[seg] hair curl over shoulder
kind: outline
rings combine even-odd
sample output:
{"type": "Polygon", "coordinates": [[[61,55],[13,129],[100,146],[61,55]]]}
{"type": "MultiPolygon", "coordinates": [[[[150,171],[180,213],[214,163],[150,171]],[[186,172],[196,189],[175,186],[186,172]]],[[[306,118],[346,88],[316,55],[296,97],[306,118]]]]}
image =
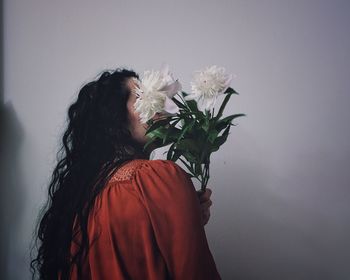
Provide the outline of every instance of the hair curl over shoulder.
{"type": "Polygon", "coordinates": [[[58,279],[59,275],[62,280],[69,279],[72,266],[76,263],[79,278],[81,278],[81,265],[83,256],[89,251],[89,241],[87,233],[87,222],[89,211],[96,196],[103,188],[113,171],[126,161],[136,158],[148,158],[147,154],[143,151],[143,147],[132,138],[128,128],[127,102],[130,92],[127,82],[130,78],[139,78],[135,72],[124,69],[118,69],[112,72],[108,71],[103,72],[97,80],[88,83],[82,87],[75,102],[68,108],[68,126],[62,137],[62,146],[57,155],[57,164],[53,171],[48,190],[48,199],[40,218],[35,235],[35,245],[36,255],[31,262],[32,279],[58,279]],[[78,251],[71,257],[70,248],[73,237],[78,244],[78,251]],[[76,218],[78,229],[73,231],[73,225],[76,218]],[[75,239],[79,230],[81,236],[79,240],[75,239]]]}

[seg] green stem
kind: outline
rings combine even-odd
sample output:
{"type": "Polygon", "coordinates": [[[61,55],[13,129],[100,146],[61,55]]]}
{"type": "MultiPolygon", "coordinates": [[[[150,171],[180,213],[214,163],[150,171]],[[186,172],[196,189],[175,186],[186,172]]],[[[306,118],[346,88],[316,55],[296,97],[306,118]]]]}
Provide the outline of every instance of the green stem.
{"type": "Polygon", "coordinates": [[[205,190],[207,186],[207,184],[209,180],[209,164],[207,161],[204,165],[204,171],[203,182],[201,186],[201,190],[204,191],[205,191],[205,190]]]}
{"type": "Polygon", "coordinates": [[[182,94],[177,93],[177,94],[183,102],[184,105],[185,103],[185,105],[188,109],[190,112],[191,110],[186,101],[183,97],[182,94]]]}
{"type": "Polygon", "coordinates": [[[227,93],[225,98],[222,104],[216,117],[217,120],[219,120],[222,115],[223,112],[226,105],[230,98],[232,93],[227,93]]]}

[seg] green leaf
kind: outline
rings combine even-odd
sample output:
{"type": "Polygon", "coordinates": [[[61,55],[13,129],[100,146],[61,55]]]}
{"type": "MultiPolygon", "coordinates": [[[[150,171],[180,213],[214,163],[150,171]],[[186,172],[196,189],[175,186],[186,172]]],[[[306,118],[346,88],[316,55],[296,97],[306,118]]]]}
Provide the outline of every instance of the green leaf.
{"type": "Polygon", "coordinates": [[[215,117],[216,120],[220,119],[222,115],[226,105],[228,102],[230,98],[233,93],[232,92],[228,92],[225,97],[223,103],[222,103],[218,112],[216,116],[215,117]]]}
{"type": "Polygon", "coordinates": [[[191,110],[191,111],[195,112],[199,112],[196,101],[194,100],[186,100],[186,102],[188,106],[191,110]]]}
{"type": "Polygon", "coordinates": [[[173,143],[170,147],[167,153],[167,160],[171,160],[172,158],[173,153],[175,148],[175,143],[173,143]]]}
{"type": "Polygon", "coordinates": [[[153,122],[151,126],[147,129],[146,135],[155,130],[159,128],[160,127],[165,127],[168,123],[169,125],[169,123],[172,118],[173,117],[169,117],[167,118],[158,120],[153,122]]]}
{"type": "Polygon", "coordinates": [[[225,123],[230,122],[234,119],[243,115],[245,114],[234,114],[236,115],[231,115],[224,118],[218,121],[218,123],[223,122],[225,123]]]}
{"type": "Polygon", "coordinates": [[[165,136],[168,130],[166,127],[159,127],[155,129],[154,129],[151,131],[147,131],[146,135],[150,135],[152,137],[157,137],[163,139],[165,136]]]}
{"type": "Polygon", "coordinates": [[[212,129],[211,131],[210,129],[208,136],[208,140],[210,143],[214,143],[214,142],[217,137],[219,133],[216,129],[212,129]]]}
{"type": "Polygon", "coordinates": [[[163,139],[163,144],[164,144],[168,141],[172,141],[177,139],[181,136],[178,136],[181,134],[181,130],[177,128],[174,126],[169,126],[167,129],[167,131],[163,139]]]}
{"type": "Polygon", "coordinates": [[[196,163],[195,166],[195,173],[198,175],[202,174],[202,170],[201,165],[200,163],[196,163]]]}
{"type": "Polygon", "coordinates": [[[192,174],[194,174],[194,171],[190,164],[184,160],[180,157],[179,158],[179,159],[185,166],[188,170],[190,173],[191,171],[190,176],[192,177],[196,177],[192,174]]]}
{"type": "Polygon", "coordinates": [[[226,126],[230,125],[232,120],[235,120],[233,119],[243,116],[247,116],[244,114],[234,114],[236,115],[231,115],[222,119],[218,121],[217,122],[215,126],[215,128],[219,131],[220,131],[226,127],[226,126]]]}
{"type": "Polygon", "coordinates": [[[182,94],[185,98],[185,96],[189,95],[189,94],[183,91],[182,90],[182,94]]]}
{"type": "Polygon", "coordinates": [[[172,99],[176,105],[180,108],[185,110],[186,112],[188,109],[185,104],[184,105],[181,101],[177,100],[174,96],[172,99]]]}
{"type": "Polygon", "coordinates": [[[207,142],[204,142],[202,146],[200,159],[200,163],[204,163],[208,161],[210,156],[211,151],[211,147],[214,145],[207,142]]]}
{"type": "Polygon", "coordinates": [[[213,148],[212,148],[211,152],[216,151],[217,151],[220,146],[226,141],[229,134],[230,126],[228,126],[225,130],[222,135],[216,138],[213,144],[213,148]]]}
{"type": "Polygon", "coordinates": [[[175,118],[170,122],[169,126],[172,127],[176,128],[177,123],[181,121],[181,118],[175,118]]]}
{"type": "Polygon", "coordinates": [[[207,132],[208,132],[208,131],[210,127],[210,123],[208,117],[205,117],[203,120],[202,125],[201,125],[204,131],[207,132]]]}
{"type": "Polygon", "coordinates": [[[193,119],[188,123],[186,123],[186,120],[181,130],[181,132],[178,138],[178,141],[182,139],[186,133],[187,131],[191,130],[194,125],[197,122],[195,121],[197,120],[193,119]]]}
{"type": "Polygon", "coordinates": [[[184,151],[191,151],[196,153],[200,152],[199,151],[198,143],[192,139],[181,139],[176,145],[176,149],[178,149],[184,151]]]}
{"type": "Polygon", "coordinates": [[[188,151],[184,151],[182,155],[191,163],[196,163],[197,161],[197,157],[190,152],[188,151]]]}
{"type": "Polygon", "coordinates": [[[170,159],[175,162],[180,158],[181,155],[182,157],[182,153],[179,151],[175,150],[173,157],[170,159]]]}
{"type": "Polygon", "coordinates": [[[234,88],[228,87],[224,93],[227,94],[227,93],[232,94],[237,94],[238,96],[238,92],[237,92],[233,89],[234,88]]]}

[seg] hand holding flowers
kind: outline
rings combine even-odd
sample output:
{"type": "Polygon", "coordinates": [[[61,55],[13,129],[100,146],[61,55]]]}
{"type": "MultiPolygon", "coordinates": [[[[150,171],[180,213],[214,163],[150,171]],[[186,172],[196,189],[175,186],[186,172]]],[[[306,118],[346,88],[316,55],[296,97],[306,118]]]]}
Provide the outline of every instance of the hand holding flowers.
{"type": "Polygon", "coordinates": [[[199,199],[201,212],[201,216],[202,224],[203,226],[207,224],[209,220],[210,216],[210,208],[212,204],[213,204],[211,199],[210,199],[212,192],[213,191],[209,188],[206,188],[205,192],[200,191],[202,190],[197,191],[197,194],[199,199]]]}

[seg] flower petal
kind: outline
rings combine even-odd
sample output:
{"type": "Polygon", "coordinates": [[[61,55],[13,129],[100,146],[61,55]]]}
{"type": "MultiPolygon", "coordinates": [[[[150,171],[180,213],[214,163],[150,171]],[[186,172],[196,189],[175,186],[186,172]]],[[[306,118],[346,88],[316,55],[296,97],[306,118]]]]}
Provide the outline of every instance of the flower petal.
{"type": "Polygon", "coordinates": [[[165,98],[164,107],[164,111],[169,112],[167,113],[175,114],[179,112],[179,108],[178,107],[175,103],[174,101],[167,97],[165,98]]]}
{"type": "Polygon", "coordinates": [[[228,74],[227,80],[225,82],[225,87],[222,92],[225,92],[230,85],[231,82],[233,78],[233,76],[231,73],[229,76],[228,74]]]}
{"type": "Polygon", "coordinates": [[[177,80],[176,81],[161,88],[160,91],[162,91],[170,98],[171,98],[179,91],[181,91],[182,87],[181,83],[177,80]]]}
{"type": "Polygon", "coordinates": [[[161,70],[160,71],[162,75],[168,75],[170,71],[169,69],[169,65],[165,63],[164,62],[161,66],[161,70]]]}
{"type": "Polygon", "coordinates": [[[190,100],[196,100],[198,97],[194,94],[190,94],[186,96],[185,95],[184,99],[189,101],[190,100]]]}
{"type": "Polygon", "coordinates": [[[217,98],[216,96],[210,99],[207,99],[207,107],[206,105],[207,110],[210,110],[215,107],[216,102],[217,98]]]}
{"type": "Polygon", "coordinates": [[[203,112],[206,110],[206,106],[205,101],[204,99],[200,99],[199,101],[198,99],[197,105],[198,109],[203,112]]]}

